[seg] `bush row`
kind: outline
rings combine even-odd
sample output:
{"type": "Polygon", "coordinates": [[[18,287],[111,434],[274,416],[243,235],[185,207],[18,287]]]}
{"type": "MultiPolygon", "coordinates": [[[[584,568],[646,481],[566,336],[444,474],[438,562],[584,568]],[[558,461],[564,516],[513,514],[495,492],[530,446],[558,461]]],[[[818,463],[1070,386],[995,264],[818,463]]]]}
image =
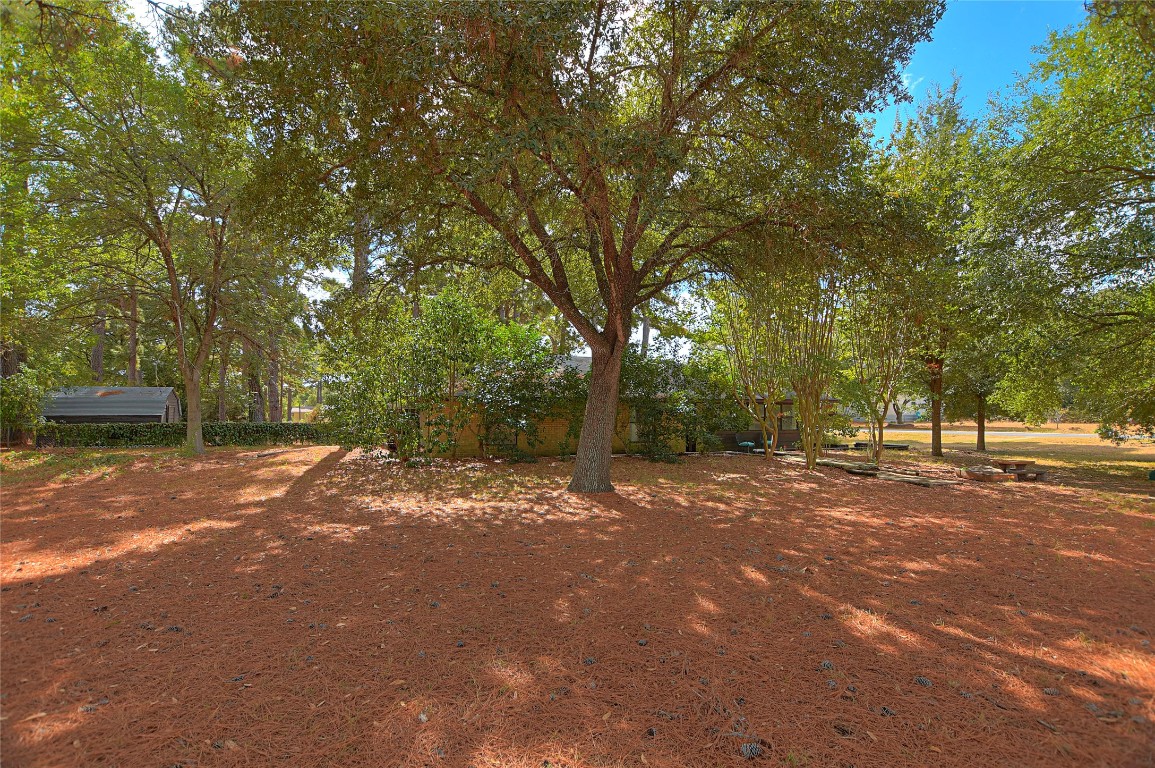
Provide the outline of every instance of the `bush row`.
{"type": "MultiPolygon", "coordinates": [[[[37,446],[80,447],[173,447],[183,445],[187,426],[183,423],[95,423],[67,424],[45,423],[37,429],[37,446]]],[[[305,443],[310,444],[330,442],[329,430],[326,424],[298,423],[205,422],[202,427],[205,445],[218,446],[254,446],[305,443]]]]}

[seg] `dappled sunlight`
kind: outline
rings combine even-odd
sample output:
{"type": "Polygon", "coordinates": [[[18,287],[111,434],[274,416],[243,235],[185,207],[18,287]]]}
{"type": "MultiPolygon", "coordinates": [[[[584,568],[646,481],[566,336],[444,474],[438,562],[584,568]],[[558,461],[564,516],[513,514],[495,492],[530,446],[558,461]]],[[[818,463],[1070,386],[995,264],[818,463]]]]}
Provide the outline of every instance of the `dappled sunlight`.
{"type": "Polygon", "coordinates": [[[496,659],[488,666],[487,671],[489,675],[495,682],[499,695],[509,691],[511,698],[516,699],[519,694],[528,693],[536,683],[536,678],[525,665],[503,659],[496,659]]]}
{"type": "Polygon", "coordinates": [[[63,764],[93,763],[92,743],[117,745],[120,762],[211,763],[224,757],[259,764],[282,744],[299,744],[340,762],[347,747],[372,764],[689,766],[729,764],[743,739],[762,738],[772,745],[804,745],[815,765],[855,761],[880,742],[928,765],[951,746],[981,737],[1011,763],[1044,739],[1062,740],[1078,758],[1091,743],[1132,751],[1148,737],[1155,686],[1149,642],[1154,608],[1133,596],[1150,590],[1152,528],[1065,497],[1052,505],[1044,491],[911,488],[824,471],[803,474],[757,457],[692,458],[674,466],[616,459],[618,493],[586,497],[565,492],[566,461],[517,466],[474,460],[412,468],[330,448],[236,454],[165,471],[127,469],[112,479],[27,488],[3,510],[5,567],[3,579],[6,750],[73,755],[63,764]],[[146,722],[156,733],[135,747],[119,737],[146,722]]]}
{"type": "Polygon", "coordinates": [[[144,528],[103,546],[71,549],[67,551],[57,551],[41,549],[29,541],[6,542],[5,564],[0,570],[0,579],[40,578],[51,573],[87,567],[98,561],[114,559],[133,554],[154,553],[166,546],[176,544],[200,533],[219,532],[240,526],[240,521],[201,520],[167,528],[144,528]]]}
{"type": "Polygon", "coordinates": [[[745,565],[741,567],[742,575],[748,580],[761,585],[766,585],[770,583],[767,577],[752,566],[745,565]]]}
{"type": "Polygon", "coordinates": [[[716,603],[699,594],[695,594],[695,601],[698,608],[708,613],[715,614],[721,613],[721,610],[716,603]]]}
{"type": "Polygon", "coordinates": [[[863,609],[848,605],[843,605],[840,610],[839,617],[851,632],[871,642],[880,648],[890,653],[901,653],[916,648],[925,649],[926,643],[916,635],[898,628],[884,616],[871,609],[863,609]]]}
{"type": "Polygon", "coordinates": [[[81,723],[81,717],[74,713],[67,715],[63,714],[52,716],[47,713],[39,712],[26,717],[14,726],[21,732],[21,738],[30,744],[35,745],[63,737],[72,732],[81,723]]]}

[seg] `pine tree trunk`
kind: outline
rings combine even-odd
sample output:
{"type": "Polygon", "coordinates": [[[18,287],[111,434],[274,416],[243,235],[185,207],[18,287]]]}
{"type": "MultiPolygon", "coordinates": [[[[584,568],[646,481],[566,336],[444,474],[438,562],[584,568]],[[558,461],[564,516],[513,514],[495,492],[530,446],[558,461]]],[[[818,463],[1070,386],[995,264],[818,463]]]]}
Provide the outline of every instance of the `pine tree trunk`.
{"type": "Polygon", "coordinates": [[[205,450],[202,431],[201,394],[200,370],[188,369],[183,374],[187,404],[186,411],[186,448],[196,454],[203,454],[205,450]]]}
{"type": "Polygon", "coordinates": [[[97,311],[93,327],[94,341],[90,357],[90,365],[95,383],[100,384],[104,382],[104,368],[105,346],[107,326],[107,309],[102,305],[97,311]]]}
{"type": "Polygon", "coordinates": [[[648,316],[644,315],[642,317],[641,339],[640,352],[642,358],[646,357],[649,349],[651,328],[648,316]]]}
{"type": "Polygon", "coordinates": [[[976,450],[982,452],[986,452],[985,436],[986,424],[986,397],[981,394],[978,398],[977,413],[976,450]]]}
{"type": "Polygon", "coordinates": [[[942,440],[942,402],[943,380],[942,373],[943,367],[941,358],[934,358],[928,362],[930,377],[932,430],[931,451],[932,456],[943,457],[942,440]]]}
{"type": "Polygon", "coordinates": [[[620,380],[624,344],[619,341],[605,347],[594,347],[589,376],[589,387],[582,428],[578,444],[573,475],[568,489],[573,492],[588,493],[613,492],[610,474],[612,444],[618,411],[620,380]]]}
{"type": "Polygon", "coordinates": [[[227,397],[227,378],[231,344],[227,337],[222,342],[219,354],[219,360],[217,390],[217,419],[222,422],[228,420],[227,397]]]}
{"type": "Polygon", "coordinates": [[[278,340],[274,335],[270,341],[267,380],[268,420],[276,424],[283,420],[279,352],[278,340]]]}
{"type": "Polygon", "coordinates": [[[242,337],[242,353],[245,357],[247,370],[248,412],[249,421],[253,423],[263,423],[265,419],[265,414],[263,390],[261,384],[259,366],[259,358],[251,343],[242,337]]]}
{"type": "Polygon", "coordinates": [[[127,321],[127,374],[128,384],[134,386],[141,386],[141,372],[139,368],[139,316],[138,295],[135,284],[130,287],[127,300],[128,304],[127,321]]]}

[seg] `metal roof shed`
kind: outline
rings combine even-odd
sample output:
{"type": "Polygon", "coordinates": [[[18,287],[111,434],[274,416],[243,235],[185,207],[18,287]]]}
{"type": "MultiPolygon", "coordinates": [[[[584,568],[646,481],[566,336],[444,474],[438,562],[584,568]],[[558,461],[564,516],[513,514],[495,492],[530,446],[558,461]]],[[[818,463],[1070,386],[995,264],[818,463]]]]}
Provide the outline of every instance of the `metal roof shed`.
{"type": "Polygon", "coordinates": [[[89,387],[67,387],[54,390],[47,395],[42,410],[43,417],[49,421],[64,423],[155,422],[167,423],[182,421],[180,401],[172,387],[89,387]]]}

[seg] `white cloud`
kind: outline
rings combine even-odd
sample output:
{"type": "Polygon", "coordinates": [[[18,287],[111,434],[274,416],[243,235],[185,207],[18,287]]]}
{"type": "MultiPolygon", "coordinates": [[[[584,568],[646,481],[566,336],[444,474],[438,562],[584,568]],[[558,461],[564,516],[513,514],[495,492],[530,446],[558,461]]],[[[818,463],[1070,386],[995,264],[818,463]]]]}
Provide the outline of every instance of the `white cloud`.
{"type": "Polygon", "coordinates": [[[916,77],[908,72],[904,72],[901,77],[904,88],[909,92],[910,92],[926,79],[923,77],[916,77]]]}

